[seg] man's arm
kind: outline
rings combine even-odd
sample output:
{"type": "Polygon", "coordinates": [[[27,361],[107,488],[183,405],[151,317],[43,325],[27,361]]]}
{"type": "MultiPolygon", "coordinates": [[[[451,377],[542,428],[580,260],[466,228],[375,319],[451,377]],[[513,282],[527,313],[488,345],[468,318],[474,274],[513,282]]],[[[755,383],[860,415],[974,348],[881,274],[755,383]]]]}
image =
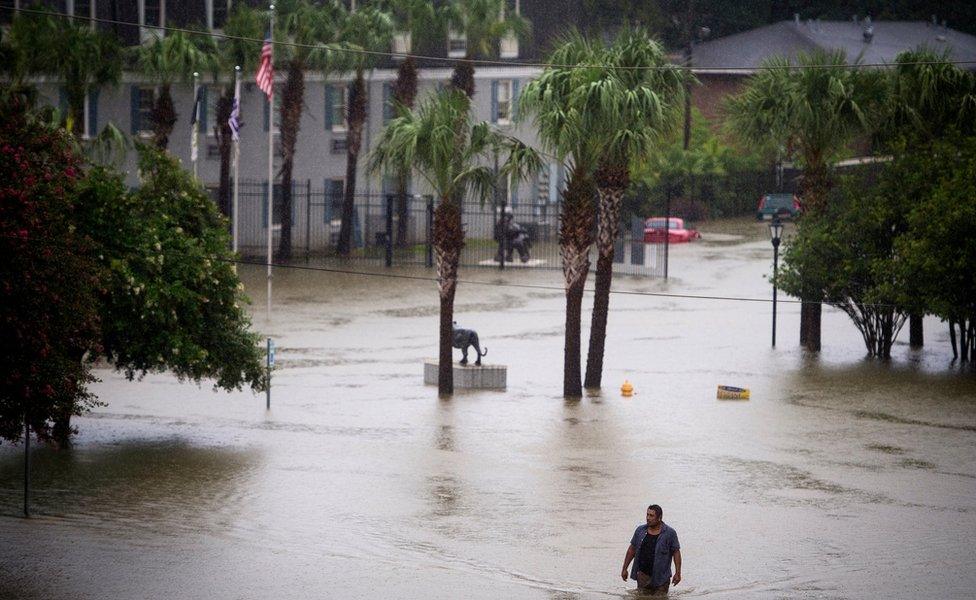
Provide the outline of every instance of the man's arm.
{"type": "Polygon", "coordinates": [[[681,569],[682,561],[681,556],[680,549],[675,550],[672,556],[675,566],[675,570],[672,582],[673,585],[677,585],[681,580],[681,569]]]}
{"type": "Polygon", "coordinates": [[[627,581],[629,577],[629,567],[636,554],[636,550],[633,545],[629,545],[626,554],[622,569],[621,576],[624,581],[627,581]]]}

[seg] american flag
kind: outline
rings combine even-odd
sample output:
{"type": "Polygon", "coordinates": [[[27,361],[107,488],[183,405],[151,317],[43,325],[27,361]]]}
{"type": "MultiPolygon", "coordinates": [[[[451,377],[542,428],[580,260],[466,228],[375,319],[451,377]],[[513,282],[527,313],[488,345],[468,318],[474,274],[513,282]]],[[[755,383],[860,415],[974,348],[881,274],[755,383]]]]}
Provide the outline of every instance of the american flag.
{"type": "Polygon", "coordinates": [[[256,75],[255,80],[258,86],[267,96],[270,102],[273,94],[273,47],[270,35],[265,41],[262,48],[260,65],[256,75]]]}

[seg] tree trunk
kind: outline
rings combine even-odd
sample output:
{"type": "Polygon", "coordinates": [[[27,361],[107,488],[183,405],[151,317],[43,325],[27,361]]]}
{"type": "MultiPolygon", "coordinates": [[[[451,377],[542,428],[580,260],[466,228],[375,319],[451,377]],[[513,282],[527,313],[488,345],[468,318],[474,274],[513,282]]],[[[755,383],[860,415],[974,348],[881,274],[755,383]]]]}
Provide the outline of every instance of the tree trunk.
{"type": "Polygon", "coordinates": [[[566,306],[564,354],[564,378],[563,395],[567,398],[578,398],[582,396],[581,366],[581,336],[582,302],[586,280],[590,265],[589,254],[593,222],[592,199],[593,192],[592,183],[573,175],[563,196],[563,202],[559,233],[560,251],[565,282],[566,306]]]}
{"type": "Polygon", "coordinates": [[[460,253],[464,245],[464,234],[460,210],[457,204],[449,197],[443,197],[435,210],[432,236],[438,272],[438,282],[440,302],[438,389],[441,396],[453,394],[453,313],[460,253]]]}
{"type": "MultiPolygon", "coordinates": [[[[287,77],[282,94],[280,136],[282,157],[281,184],[282,201],[281,208],[281,232],[278,252],[280,260],[287,261],[292,258],[292,186],[294,159],[303,106],[304,90],[304,72],[300,61],[289,61],[287,71],[287,77]]],[[[269,192],[273,191],[273,182],[269,182],[269,192]]],[[[273,222],[272,215],[269,215],[269,227],[273,222]]],[[[272,211],[274,205],[272,192],[272,211]]],[[[273,123],[268,124],[273,127],[273,123]]]]}
{"type": "Polygon", "coordinates": [[[923,328],[923,316],[914,314],[909,316],[909,335],[910,339],[909,343],[911,348],[922,348],[924,343],[923,328]]]}
{"type": "Polygon", "coordinates": [[[71,86],[66,86],[67,114],[64,115],[66,129],[68,129],[79,138],[84,134],[84,106],[86,91],[83,86],[71,86]]]}
{"type": "Polygon", "coordinates": [[[955,323],[952,319],[948,321],[949,326],[949,330],[950,340],[951,345],[953,354],[953,360],[959,359],[956,336],[955,327],[955,323]]]}
{"type": "MultiPolygon", "coordinates": [[[[393,99],[399,105],[406,108],[413,108],[417,93],[417,87],[418,73],[415,59],[409,55],[399,66],[393,92],[393,99]]],[[[409,168],[396,173],[397,215],[397,226],[396,243],[398,247],[404,247],[408,244],[409,226],[409,219],[407,189],[409,178],[409,168]]]]}
{"type": "Polygon", "coordinates": [[[619,227],[620,207],[624,193],[629,183],[629,177],[626,167],[603,166],[596,172],[596,180],[599,196],[599,214],[597,240],[598,255],[594,304],[591,320],[590,336],[584,387],[593,389],[600,388],[602,381],[602,373],[609,308],[609,300],[613,274],[614,247],[619,227]]]}
{"type": "Polygon", "coordinates": [[[159,95],[156,99],[151,115],[151,119],[153,130],[153,142],[158,148],[163,150],[167,149],[169,138],[177,120],[177,114],[173,103],[169,84],[164,84],[160,86],[160,91],[159,95]]]}
{"type": "MultiPolygon", "coordinates": [[[[818,154],[805,156],[806,167],[803,173],[804,182],[803,201],[803,206],[806,219],[815,218],[826,218],[825,211],[829,182],[828,169],[826,164],[818,154]]],[[[816,352],[821,351],[821,332],[822,308],[819,295],[813,291],[801,295],[800,343],[807,351],[816,352]]],[[[802,226],[802,219],[799,226],[802,226]]]]}
{"type": "Polygon", "coordinates": [[[212,127],[217,141],[220,154],[220,163],[218,197],[218,207],[225,216],[230,217],[232,208],[231,177],[231,157],[233,145],[232,132],[228,122],[233,104],[233,87],[227,86],[216,104],[215,116],[217,123],[212,127]]]}
{"type": "Polygon", "coordinates": [[[353,219],[354,214],[358,156],[361,148],[362,131],[367,112],[363,73],[359,71],[350,88],[348,112],[347,153],[346,180],[341,223],[337,252],[339,256],[346,257],[350,254],[352,245],[353,219]]]}

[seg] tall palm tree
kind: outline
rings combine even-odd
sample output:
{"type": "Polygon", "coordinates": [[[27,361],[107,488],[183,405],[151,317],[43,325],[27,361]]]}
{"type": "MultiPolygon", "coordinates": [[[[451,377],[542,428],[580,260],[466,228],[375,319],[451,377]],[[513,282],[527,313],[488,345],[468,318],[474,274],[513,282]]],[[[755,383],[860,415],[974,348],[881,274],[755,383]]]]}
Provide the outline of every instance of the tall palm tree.
{"type": "MultiPolygon", "coordinates": [[[[410,41],[419,40],[430,31],[443,29],[439,26],[439,17],[443,14],[443,10],[437,10],[429,0],[387,0],[383,5],[393,17],[396,34],[405,35],[410,41]]],[[[418,90],[418,69],[416,60],[411,53],[400,61],[397,71],[397,77],[393,85],[392,96],[393,106],[413,110],[418,90]]],[[[397,225],[396,244],[401,247],[407,245],[408,225],[408,213],[407,192],[410,170],[408,165],[406,169],[399,169],[393,174],[396,186],[396,197],[397,225]]]]}
{"type": "Polygon", "coordinates": [[[347,111],[347,165],[341,223],[336,252],[341,256],[349,256],[352,244],[352,232],[358,164],[362,143],[362,133],[367,115],[367,102],[364,72],[375,65],[378,55],[372,53],[388,51],[393,32],[393,23],[390,14],[376,7],[365,6],[345,14],[340,38],[348,48],[355,51],[346,55],[352,59],[355,76],[349,88],[347,111]]]}
{"type": "Polygon", "coordinates": [[[138,68],[143,75],[159,85],[159,93],[155,96],[150,118],[153,132],[153,142],[159,149],[167,149],[169,139],[178,117],[172,100],[171,87],[174,82],[191,80],[194,72],[211,70],[214,64],[215,48],[213,40],[210,36],[189,34],[181,31],[177,31],[163,37],[156,35],[152,41],[133,50],[138,68]]]}
{"type": "Polygon", "coordinates": [[[423,101],[415,111],[404,110],[385,127],[369,158],[368,169],[373,174],[408,165],[436,194],[439,201],[434,213],[433,239],[438,271],[440,303],[438,392],[444,396],[453,393],[452,336],[454,303],[461,249],[465,246],[459,199],[469,192],[484,201],[494,192],[495,174],[483,161],[496,150],[508,155],[502,170],[505,174],[521,180],[540,166],[539,156],[519,141],[496,132],[485,122],[473,123],[470,117],[469,99],[458,90],[446,90],[423,101]],[[458,123],[464,123],[463,134],[458,134],[458,123]]]}
{"type": "MultiPolygon", "coordinates": [[[[759,73],[750,78],[743,91],[728,102],[731,127],[747,142],[782,144],[794,151],[802,166],[803,180],[801,195],[806,219],[820,218],[824,211],[831,179],[829,165],[857,136],[869,134],[873,125],[871,116],[880,114],[877,104],[883,96],[883,81],[877,71],[850,67],[842,50],[830,52],[820,50],[807,54],[800,54],[795,63],[785,58],[776,58],[766,61],[759,73]]],[[[821,304],[814,285],[810,290],[802,293],[800,343],[809,351],[819,351],[821,347],[821,304]]]]}
{"type": "Polygon", "coordinates": [[[8,40],[12,58],[16,58],[16,63],[10,66],[13,75],[21,77],[34,73],[52,75],[63,85],[67,107],[65,122],[66,128],[77,134],[83,133],[85,99],[90,91],[102,85],[118,83],[122,70],[122,47],[113,35],[95,30],[85,24],[52,15],[17,14],[12,22],[8,40]]]}
{"type": "Polygon", "coordinates": [[[506,10],[507,4],[506,0],[452,0],[445,7],[446,24],[448,29],[466,35],[466,60],[458,61],[453,72],[451,83],[454,88],[463,91],[468,98],[473,97],[475,90],[473,61],[491,56],[500,40],[508,35],[514,35],[522,40],[529,35],[530,26],[527,20],[506,10]]]}
{"type": "Polygon", "coordinates": [[[592,131],[599,146],[600,160],[595,173],[598,196],[597,263],[595,293],[584,387],[599,388],[601,383],[616,237],[618,233],[622,198],[630,184],[630,165],[676,128],[682,111],[686,77],[683,72],[669,63],[662,48],[644,30],[623,30],[598,59],[574,94],[573,102],[578,104],[587,130],[592,131]]]}
{"type": "MultiPolygon", "coordinates": [[[[885,114],[878,132],[878,141],[884,146],[895,146],[903,152],[917,154],[933,141],[954,130],[966,135],[972,135],[976,126],[976,77],[951,62],[948,51],[939,54],[927,49],[921,48],[916,50],[903,52],[896,57],[894,69],[888,72],[885,114]]],[[[922,309],[917,309],[909,316],[910,346],[917,347],[923,346],[923,320],[922,309]]]]}
{"type": "MultiPolygon", "coordinates": [[[[275,30],[276,41],[288,43],[275,45],[275,67],[285,71],[286,79],[281,93],[280,136],[282,161],[281,176],[282,211],[278,257],[283,260],[289,260],[292,255],[292,187],[294,160],[301,117],[304,105],[305,71],[309,69],[321,69],[325,75],[333,70],[341,56],[336,52],[340,8],[337,3],[312,4],[307,0],[282,0],[276,4],[277,20],[275,30]]],[[[274,189],[269,181],[269,194],[274,189]]]]}
{"type": "Polygon", "coordinates": [[[594,201],[596,190],[593,175],[600,155],[593,133],[585,128],[587,124],[575,99],[578,90],[587,75],[586,70],[568,66],[593,64],[600,50],[580,34],[572,32],[562,40],[548,58],[549,63],[557,66],[546,68],[540,76],[526,84],[520,96],[519,120],[532,120],[543,144],[567,169],[567,187],[562,193],[559,239],[566,298],[563,392],[565,397],[580,397],[582,393],[581,364],[581,325],[584,288],[590,265],[589,257],[594,221],[594,201]]]}
{"type": "Polygon", "coordinates": [[[252,73],[257,63],[257,57],[254,52],[254,43],[246,40],[261,38],[266,26],[265,17],[258,11],[243,5],[236,5],[223,28],[225,37],[219,39],[217,55],[214,64],[214,80],[219,81],[222,77],[228,79],[215,103],[215,118],[216,122],[212,124],[220,155],[218,203],[223,214],[229,216],[231,211],[231,183],[230,179],[232,144],[232,134],[229,124],[230,115],[233,108],[235,67],[240,66],[243,73],[252,73]]]}

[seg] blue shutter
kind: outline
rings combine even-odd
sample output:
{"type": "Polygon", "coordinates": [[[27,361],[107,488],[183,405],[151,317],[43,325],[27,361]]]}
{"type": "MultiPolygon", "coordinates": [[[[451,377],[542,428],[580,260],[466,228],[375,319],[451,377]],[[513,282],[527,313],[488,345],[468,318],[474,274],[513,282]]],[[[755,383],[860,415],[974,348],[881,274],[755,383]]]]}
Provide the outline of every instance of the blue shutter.
{"type": "Polygon", "coordinates": [[[393,94],[393,86],[389,83],[383,83],[383,120],[384,124],[394,117],[393,94]]]}
{"type": "Polygon", "coordinates": [[[262,227],[266,229],[268,226],[268,212],[267,208],[268,202],[268,183],[265,179],[262,184],[262,200],[261,204],[262,208],[262,227]]]}
{"type": "Polygon", "coordinates": [[[98,111],[99,89],[94,89],[89,92],[89,102],[88,113],[89,129],[88,133],[92,138],[98,134],[98,111]]]}
{"type": "Polygon", "coordinates": [[[209,91],[207,86],[202,86],[201,101],[199,109],[198,127],[198,131],[206,135],[208,128],[207,115],[208,117],[208,101],[209,91]]]}
{"type": "Polygon", "coordinates": [[[264,120],[263,127],[265,132],[269,131],[270,117],[270,109],[269,107],[270,103],[267,97],[263,95],[264,101],[264,120]]]}
{"type": "Polygon", "coordinates": [[[498,123],[498,80],[491,80],[491,123],[498,123]]]}
{"type": "Polygon", "coordinates": [[[513,123],[517,116],[517,111],[519,95],[519,80],[513,78],[512,82],[511,105],[511,119],[513,123]]]}
{"type": "Polygon", "coordinates": [[[140,121],[140,112],[139,108],[140,102],[140,88],[136,85],[132,85],[130,89],[130,122],[131,126],[130,133],[135,136],[139,133],[141,124],[140,121]]]}
{"type": "Polygon", "coordinates": [[[324,118],[324,126],[325,130],[331,130],[333,126],[333,121],[332,117],[333,113],[333,100],[334,86],[330,84],[325,84],[325,98],[324,109],[325,113],[324,118]]]}

